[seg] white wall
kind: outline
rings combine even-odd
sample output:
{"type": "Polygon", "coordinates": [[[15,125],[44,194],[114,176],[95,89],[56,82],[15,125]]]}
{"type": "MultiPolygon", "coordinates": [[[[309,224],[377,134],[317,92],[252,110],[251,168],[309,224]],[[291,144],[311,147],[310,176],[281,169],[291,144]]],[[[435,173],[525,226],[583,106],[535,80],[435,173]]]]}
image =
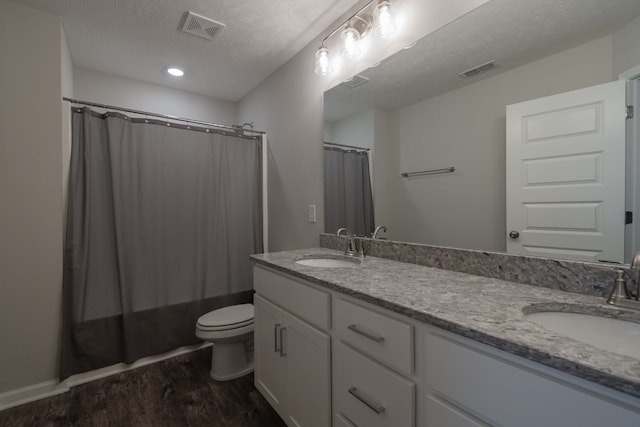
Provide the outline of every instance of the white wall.
{"type": "Polygon", "coordinates": [[[269,146],[269,246],[272,251],[318,246],[318,233],[323,232],[323,166],[322,162],[323,122],[323,95],[324,91],[412,42],[428,34],[486,2],[486,0],[450,0],[446,2],[412,2],[409,9],[400,14],[402,24],[400,33],[392,40],[381,43],[377,49],[369,49],[362,60],[350,64],[344,63],[333,78],[321,77],[314,74],[314,54],[324,36],[336,26],[331,27],[265,80],[240,101],[238,113],[239,121],[255,121],[255,128],[267,131],[269,146]],[[318,215],[316,224],[307,222],[307,204],[316,204],[318,215]]]}
{"type": "Polygon", "coordinates": [[[455,167],[455,173],[407,179],[402,179],[396,197],[397,210],[389,225],[398,240],[416,241],[439,245],[501,251],[505,250],[505,143],[505,107],[510,104],[607,82],[613,80],[612,37],[608,36],[545,58],[397,111],[395,140],[399,159],[398,168],[390,179],[397,179],[399,172],[455,167]]]}
{"type": "Polygon", "coordinates": [[[236,124],[237,103],[229,101],[220,100],[207,96],[171,88],[79,67],[74,67],[74,97],[80,100],[157,113],[173,115],[180,117],[205,121],[226,125],[236,124]]]}
{"type": "Polygon", "coordinates": [[[331,139],[326,141],[345,145],[349,145],[361,148],[365,148],[374,149],[374,123],[375,113],[374,109],[369,109],[355,114],[344,119],[333,122],[331,139]]]}
{"type": "Polygon", "coordinates": [[[52,15],[0,0],[0,56],[3,60],[0,71],[0,188],[0,393],[30,385],[51,381],[57,377],[62,271],[62,133],[62,107],[61,20],[52,15]]]}
{"type": "Polygon", "coordinates": [[[614,62],[613,67],[614,74],[617,76],[621,73],[628,70],[633,67],[640,65],[640,17],[636,17],[633,21],[622,28],[613,35],[614,62]]]}

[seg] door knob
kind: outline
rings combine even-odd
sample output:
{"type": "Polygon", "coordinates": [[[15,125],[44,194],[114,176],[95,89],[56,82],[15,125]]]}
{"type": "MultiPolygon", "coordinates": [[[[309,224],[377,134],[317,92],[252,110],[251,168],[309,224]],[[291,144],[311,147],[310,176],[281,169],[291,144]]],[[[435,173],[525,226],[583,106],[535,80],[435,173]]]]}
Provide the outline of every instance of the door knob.
{"type": "Polygon", "coordinates": [[[510,231],[509,236],[509,237],[513,239],[517,239],[519,236],[519,232],[514,230],[515,231],[510,231]]]}

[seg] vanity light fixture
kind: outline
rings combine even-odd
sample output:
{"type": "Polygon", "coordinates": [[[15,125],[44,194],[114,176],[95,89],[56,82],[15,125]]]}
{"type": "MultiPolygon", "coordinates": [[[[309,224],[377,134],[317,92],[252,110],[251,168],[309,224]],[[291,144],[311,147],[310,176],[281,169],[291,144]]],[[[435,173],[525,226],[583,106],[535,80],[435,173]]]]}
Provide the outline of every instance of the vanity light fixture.
{"type": "Polygon", "coordinates": [[[381,0],[376,6],[374,14],[374,34],[382,38],[390,38],[395,34],[396,28],[394,21],[395,21],[390,1],[386,0],[381,0]]]}
{"type": "Polygon", "coordinates": [[[329,59],[329,55],[330,51],[326,47],[322,46],[318,50],[315,55],[316,58],[315,73],[322,76],[326,76],[332,72],[332,68],[329,59]]]}
{"type": "Polygon", "coordinates": [[[181,69],[174,67],[169,67],[166,72],[175,77],[181,77],[184,75],[184,71],[181,69]]]}
{"type": "Polygon", "coordinates": [[[347,19],[322,40],[320,48],[316,51],[315,58],[315,73],[319,75],[326,76],[332,72],[331,64],[330,51],[326,46],[326,41],[340,31],[342,42],[341,55],[347,59],[356,59],[362,54],[361,41],[370,31],[373,27],[373,33],[380,38],[391,38],[396,31],[395,20],[391,5],[391,0],[370,0],[355,13],[347,19]]]}
{"type": "Polygon", "coordinates": [[[357,29],[349,25],[341,32],[342,46],[341,55],[348,59],[356,59],[360,56],[362,52],[360,48],[360,34],[357,29]]]}

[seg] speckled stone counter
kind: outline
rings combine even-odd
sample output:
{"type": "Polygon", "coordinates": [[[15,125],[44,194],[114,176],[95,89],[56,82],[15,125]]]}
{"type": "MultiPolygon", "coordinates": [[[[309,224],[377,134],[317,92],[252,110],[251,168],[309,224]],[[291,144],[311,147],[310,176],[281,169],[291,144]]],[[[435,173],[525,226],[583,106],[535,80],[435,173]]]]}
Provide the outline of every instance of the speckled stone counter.
{"type": "Polygon", "coordinates": [[[369,256],[351,268],[325,268],[309,267],[294,263],[298,260],[311,257],[341,257],[341,251],[324,248],[309,249],[253,255],[252,262],[281,271],[319,285],[508,352],[640,398],[640,360],[608,352],[554,333],[524,318],[524,311],[556,311],[568,308],[572,311],[622,318],[640,323],[640,312],[615,308],[606,304],[604,299],[596,296],[573,293],[407,263],[369,256]]]}

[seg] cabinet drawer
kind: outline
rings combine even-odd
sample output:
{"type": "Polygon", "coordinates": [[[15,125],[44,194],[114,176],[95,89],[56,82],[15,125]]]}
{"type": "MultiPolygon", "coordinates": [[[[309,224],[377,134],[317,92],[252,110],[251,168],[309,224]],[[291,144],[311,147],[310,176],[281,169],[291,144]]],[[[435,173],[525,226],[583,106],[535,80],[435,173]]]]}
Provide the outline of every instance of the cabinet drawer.
{"type": "Polygon", "coordinates": [[[414,360],[413,326],[343,300],[336,298],[334,305],[334,318],[333,323],[335,332],[341,339],[365,353],[391,367],[407,374],[413,373],[414,360]]]}
{"type": "Polygon", "coordinates": [[[460,410],[442,401],[431,395],[428,395],[426,409],[427,427],[438,427],[442,426],[451,427],[485,427],[488,425],[475,420],[460,410]]]}
{"type": "Polygon", "coordinates": [[[427,337],[426,350],[427,366],[426,373],[428,386],[440,396],[491,425],[528,427],[573,425],[582,427],[593,426],[639,426],[640,415],[629,408],[557,379],[504,359],[490,350],[486,352],[443,335],[429,333],[427,337]]]}
{"type": "Polygon", "coordinates": [[[413,426],[415,422],[415,384],[401,377],[365,356],[358,353],[341,342],[337,342],[334,346],[333,359],[333,397],[334,419],[337,425],[349,425],[345,420],[349,420],[354,426],[363,427],[396,427],[413,426]]]}
{"type": "Polygon", "coordinates": [[[317,290],[299,281],[279,273],[273,272],[258,266],[254,266],[253,270],[254,280],[254,288],[257,293],[304,320],[317,327],[324,330],[328,330],[330,326],[330,294],[317,290]]]}

